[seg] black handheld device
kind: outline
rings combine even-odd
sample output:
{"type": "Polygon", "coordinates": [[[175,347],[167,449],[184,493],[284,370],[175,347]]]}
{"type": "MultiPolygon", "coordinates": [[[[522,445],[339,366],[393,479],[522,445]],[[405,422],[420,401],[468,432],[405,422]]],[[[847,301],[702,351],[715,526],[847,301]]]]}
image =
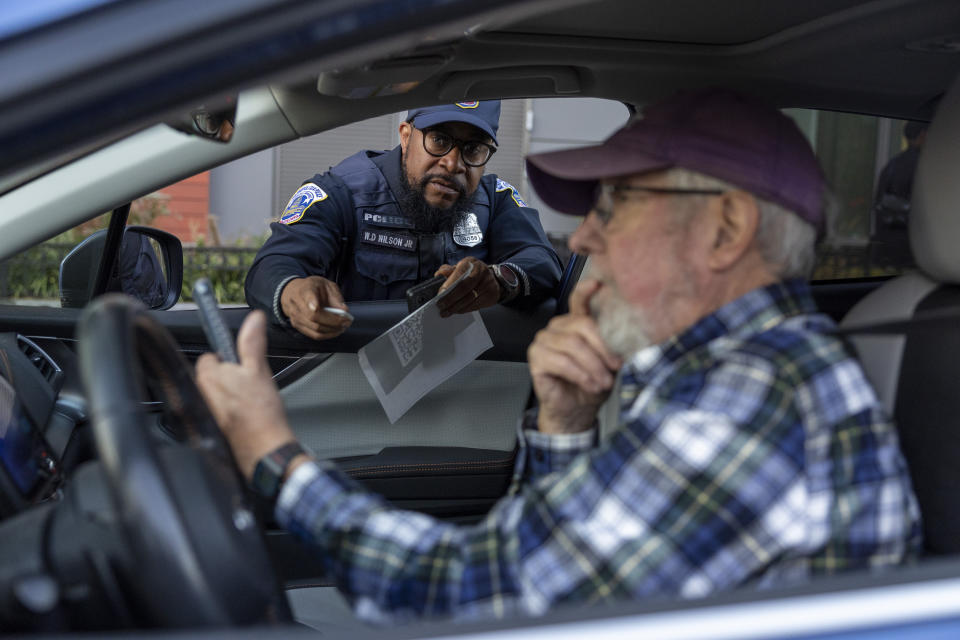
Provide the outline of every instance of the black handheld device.
{"type": "Polygon", "coordinates": [[[408,307],[408,313],[411,313],[425,304],[438,294],[441,285],[446,281],[446,277],[441,275],[417,284],[407,289],[406,296],[408,307]]]}
{"type": "Polygon", "coordinates": [[[193,289],[193,295],[201,318],[202,326],[208,342],[223,362],[239,362],[234,345],[233,338],[223,319],[211,282],[206,278],[201,278],[195,282],[193,289]]]}

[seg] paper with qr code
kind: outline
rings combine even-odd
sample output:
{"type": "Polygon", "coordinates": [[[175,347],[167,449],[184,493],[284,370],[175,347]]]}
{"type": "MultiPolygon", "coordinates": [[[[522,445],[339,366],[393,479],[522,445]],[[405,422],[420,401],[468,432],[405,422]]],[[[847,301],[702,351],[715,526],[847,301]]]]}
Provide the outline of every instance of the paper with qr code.
{"type": "Polygon", "coordinates": [[[425,395],[462,369],[493,345],[479,312],[452,315],[441,319],[437,304],[439,295],[409,315],[403,320],[359,350],[359,364],[381,403],[391,424],[395,422],[425,395]]]}

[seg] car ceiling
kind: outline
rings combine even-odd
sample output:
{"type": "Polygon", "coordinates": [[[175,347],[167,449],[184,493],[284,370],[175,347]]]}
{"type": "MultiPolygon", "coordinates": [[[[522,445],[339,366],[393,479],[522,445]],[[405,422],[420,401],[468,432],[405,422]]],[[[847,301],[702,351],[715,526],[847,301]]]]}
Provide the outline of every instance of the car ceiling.
{"type": "Polygon", "coordinates": [[[641,105],[682,88],[721,84],[760,95],[781,107],[819,108],[909,119],[930,119],[937,101],[960,70],[960,3],[955,0],[806,0],[802,2],[752,0],[724,3],[713,0],[601,0],[548,12],[526,19],[483,23],[458,40],[431,43],[358,67],[320,73],[321,96],[314,78],[273,89],[295,129],[303,136],[367,117],[432,103],[483,98],[577,96],[601,97],[641,105]],[[347,100],[339,97],[404,80],[420,84],[407,94],[347,100]]]}
{"type": "MultiPolygon", "coordinates": [[[[376,49],[366,48],[365,63],[327,57],[300,60],[294,68],[276,68],[241,85],[270,80],[276,101],[296,135],[305,136],[362,119],[424,105],[481,98],[570,96],[601,97],[641,105],[681,88],[720,84],[762,95],[778,106],[820,108],[912,119],[930,119],[937,100],[960,70],[960,2],[949,0],[809,0],[802,1],[739,0],[735,3],[710,0],[603,0],[591,2],[561,1],[508,4],[434,28],[421,17],[419,30],[376,49]],[[417,85],[409,93],[353,99],[341,96],[365,92],[368,88],[409,81],[417,85]]],[[[231,149],[223,149],[222,161],[232,159],[231,149]]]]}
{"type": "Polygon", "coordinates": [[[792,27],[863,4],[862,0],[805,0],[801,2],[788,2],[773,0],[739,0],[735,3],[697,0],[675,0],[664,2],[606,0],[585,6],[577,6],[518,22],[500,30],[515,33],[566,35],[571,36],[700,44],[733,45],[757,41],[792,27]]]}

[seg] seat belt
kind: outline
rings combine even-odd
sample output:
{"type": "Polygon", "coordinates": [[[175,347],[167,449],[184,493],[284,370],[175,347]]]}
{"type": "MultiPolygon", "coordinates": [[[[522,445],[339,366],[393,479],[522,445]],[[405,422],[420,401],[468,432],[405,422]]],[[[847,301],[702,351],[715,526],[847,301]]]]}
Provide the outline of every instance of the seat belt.
{"type": "Polygon", "coordinates": [[[960,307],[954,307],[925,312],[906,319],[890,320],[855,325],[847,327],[839,327],[831,332],[836,335],[844,336],[853,335],[896,335],[903,334],[912,329],[957,329],[960,324],[960,307]]]}

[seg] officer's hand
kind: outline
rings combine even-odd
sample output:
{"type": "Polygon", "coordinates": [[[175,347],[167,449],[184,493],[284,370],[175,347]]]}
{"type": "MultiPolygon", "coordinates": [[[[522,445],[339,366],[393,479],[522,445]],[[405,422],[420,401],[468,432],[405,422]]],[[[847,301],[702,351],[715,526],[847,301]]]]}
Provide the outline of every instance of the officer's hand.
{"type": "Polygon", "coordinates": [[[214,354],[206,353],[199,358],[196,365],[197,384],[207,404],[229,443],[242,473],[249,479],[258,460],[281,445],[294,440],[294,435],[288,425],[283,405],[266,360],[266,315],[261,311],[253,311],[244,321],[237,338],[237,351],[240,364],[221,362],[214,354]]]}
{"type": "Polygon", "coordinates": [[[316,340],[330,339],[343,333],[352,323],[351,319],[325,311],[323,307],[333,307],[347,311],[348,308],[338,287],[335,283],[321,276],[311,276],[303,278],[296,278],[287,283],[282,290],[280,302],[282,312],[289,318],[292,326],[304,335],[316,340]]]}
{"type": "Polygon", "coordinates": [[[598,331],[596,323],[589,310],[589,300],[602,286],[597,280],[584,280],[579,283],[570,296],[570,313],[553,318],[546,328],[538,332],[527,353],[534,389],[539,401],[538,430],[547,433],[576,433],[587,429],[592,425],[598,409],[612,389],[617,371],[622,365],[621,358],[608,350],[598,331]]]}
{"type": "Polygon", "coordinates": [[[442,318],[455,313],[465,313],[496,305],[500,297],[500,286],[490,269],[483,261],[473,257],[468,257],[461,260],[455,265],[443,265],[434,274],[447,277],[440,289],[441,293],[451,286],[468,270],[469,264],[473,266],[472,272],[451,291],[438,302],[438,308],[442,318]]]}

